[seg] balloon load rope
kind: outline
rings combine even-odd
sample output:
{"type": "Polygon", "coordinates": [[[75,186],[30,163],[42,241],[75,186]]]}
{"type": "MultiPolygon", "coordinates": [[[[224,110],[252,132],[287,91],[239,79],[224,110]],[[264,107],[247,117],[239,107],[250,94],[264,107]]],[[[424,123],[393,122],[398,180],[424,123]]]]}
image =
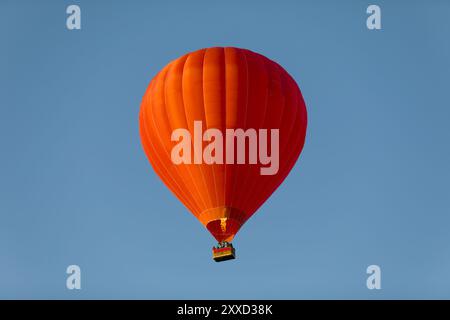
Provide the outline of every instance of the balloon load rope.
{"type": "Polygon", "coordinates": [[[212,252],[214,261],[218,262],[235,259],[236,257],[235,253],[235,249],[232,244],[226,241],[220,241],[222,242],[218,242],[217,246],[213,247],[212,252]]]}

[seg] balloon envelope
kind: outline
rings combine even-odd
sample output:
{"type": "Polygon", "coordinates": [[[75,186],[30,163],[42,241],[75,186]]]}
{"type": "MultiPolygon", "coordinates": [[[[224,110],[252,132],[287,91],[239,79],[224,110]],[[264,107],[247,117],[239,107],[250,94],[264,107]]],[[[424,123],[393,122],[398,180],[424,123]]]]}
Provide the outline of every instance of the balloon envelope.
{"type": "MultiPolygon", "coordinates": [[[[259,54],[245,49],[215,47],[200,50],[187,54],[171,62],[160,71],[149,84],[142,101],[140,112],[140,133],[143,147],[153,168],[165,184],[190,211],[211,233],[219,241],[231,241],[240,228],[276,189],[290,172],[300,154],[304,144],[307,124],[307,112],[301,92],[293,78],[278,64],[259,54]],[[261,169],[269,165],[260,162],[250,163],[248,154],[245,163],[227,163],[226,161],[209,164],[202,159],[196,159],[192,162],[175,164],[172,158],[173,149],[180,141],[173,141],[173,131],[179,128],[185,128],[192,138],[196,133],[196,125],[201,124],[203,132],[208,129],[218,129],[226,140],[226,129],[255,129],[256,133],[278,129],[279,134],[278,147],[278,166],[275,174],[262,174],[261,169]]],[[[200,147],[203,151],[210,142],[191,138],[192,149],[200,147]]],[[[222,146],[224,154],[237,151],[237,147],[222,146]]],[[[272,150],[273,141],[269,141],[267,149],[272,150]]],[[[266,139],[270,140],[269,132],[266,139]]]]}

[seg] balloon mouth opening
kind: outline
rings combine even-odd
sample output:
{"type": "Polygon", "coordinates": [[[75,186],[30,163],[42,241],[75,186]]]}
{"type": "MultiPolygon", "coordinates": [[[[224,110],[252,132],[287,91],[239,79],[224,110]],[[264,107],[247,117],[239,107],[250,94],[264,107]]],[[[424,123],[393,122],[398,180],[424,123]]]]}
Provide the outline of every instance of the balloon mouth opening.
{"type": "Polygon", "coordinates": [[[231,242],[241,226],[241,222],[237,220],[230,218],[223,218],[219,219],[213,220],[207,223],[206,227],[209,231],[219,243],[222,242],[231,242]]]}
{"type": "Polygon", "coordinates": [[[232,207],[224,206],[220,206],[222,207],[217,207],[206,210],[199,215],[197,217],[219,243],[222,242],[231,242],[236,234],[239,230],[246,220],[246,214],[240,210],[232,207]]]}

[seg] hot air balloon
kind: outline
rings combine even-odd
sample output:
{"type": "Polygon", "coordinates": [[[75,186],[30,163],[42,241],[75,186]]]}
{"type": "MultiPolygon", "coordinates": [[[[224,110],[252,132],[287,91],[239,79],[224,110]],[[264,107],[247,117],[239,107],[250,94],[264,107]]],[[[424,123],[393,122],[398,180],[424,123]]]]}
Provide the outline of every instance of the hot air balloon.
{"type": "Polygon", "coordinates": [[[262,55],[249,50],[231,47],[213,47],[189,53],[169,63],[151,81],[143,97],[139,115],[141,140],[145,152],[154,170],[164,183],[186,207],[207,229],[219,243],[213,250],[213,260],[221,261],[235,258],[235,250],[231,242],[241,227],[271,195],[284,180],[296,162],[303,148],[307,125],[307,111],[301,92],[294,79],[278,64],[262,55]]]}

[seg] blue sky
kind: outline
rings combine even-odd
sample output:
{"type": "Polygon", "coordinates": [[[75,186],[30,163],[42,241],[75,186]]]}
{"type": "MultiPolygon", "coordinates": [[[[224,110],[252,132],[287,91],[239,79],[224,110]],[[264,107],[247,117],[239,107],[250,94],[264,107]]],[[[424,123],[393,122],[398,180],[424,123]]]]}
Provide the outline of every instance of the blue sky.
{"type": "Polygon", "coordinates": [[[239,1],[1,1],[0,11],[0,298],[123,298],[152,299],[175,298],[199,299],[422,298],[450,298],[449,122],[450,26],[448,1],[239,1]],[[234,242],[239,259],[218,264],[211,260],[212,237],[172,195],[153,172],[141,148],[138,129],[138,113],[141,99],[148,82],[167,62],[187,52],[209,46],[236,46],[254,50],[280,63],[297,80],[307,104],[309,121],[306,143],[302,155],[286,181],[241,230],[234,242]],[[382,30],[370,31],[366,28],[366,7],[374,2],[382,8],[382,30]],[[70,4],[79,4],[82,14],[82,30],[70,31],[66,28],[66,8],[70,4]],[[82,290],[66,290],[66,268],[73,263],[82,267],[82,290]],[[382,269],[382,290],[366,289],[366,268],[375,263],[382,269]]]}

